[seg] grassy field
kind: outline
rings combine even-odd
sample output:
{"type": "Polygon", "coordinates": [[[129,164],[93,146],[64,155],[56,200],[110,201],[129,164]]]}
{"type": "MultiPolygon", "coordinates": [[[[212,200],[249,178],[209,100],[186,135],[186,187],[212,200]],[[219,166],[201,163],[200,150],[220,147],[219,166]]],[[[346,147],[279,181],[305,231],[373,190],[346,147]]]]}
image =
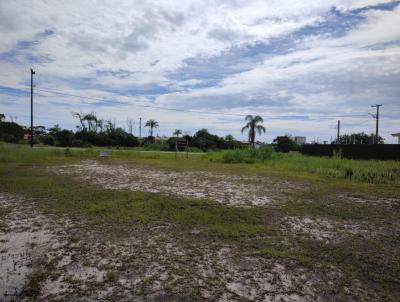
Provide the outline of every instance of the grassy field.
{"type": "MultiPolygon", "coordinates": [[[[273,154],[266,159],[249,164],[240,163],[230,164],[224,163],[222,152],[205,155],[190,155],[189,159],[181,158],[175,161],[175,155],[170,153],[146,152],[131,150],[112,150],[108,159],[101,159],[101,164],[111,168],[117,165],[132,167],[138,166],[180,173],[192,171],[203,171],[250,177],[269,177],[273,183],[290,182],[295,183],[297,190],[285,192],[285,199],[269,206],[255,207],[230,207],[209,199],[185,198],[167,194],[102,188],[95,184],[72,177],[51,172],[53,166],[78,164],[83,160],[98,161],[99,149],[83,149],[31,148],[16,145],[0,144],[0,192],[19,195],[34,200],[36,209],[45,215],[65,216],[84,224],[85,232],[91,232],[100,226],[105,228],[101,232],[111,232],[116,239],[132,227],[146,231],[155,226],[172,225],[171,237],[182,245],[182,249],[190,250],[198,242],[209,246],[214,242],[230,246],[238,251],[238,257],[256,257],[279,262],[286,266],[324,273],[333,267],[340,272],[333,286],[324,285],[320,290],[338,300],[361,299],[373,301],[377,298],[394,302],[400,293],[400,242],[396,232],[399,228],[398,219],[400,212],[399,162],[361,161],[330,158],[307,157],[297,154],[273,154]],[[322,227],[329,222],[328,231],[335,234],[330,241],[316,240],[305,235],[304,230],[300,234],[286,231],[282,227],[289,219],[310,220],[322,227]],[[387,207],[384,203],[387,198],[397,198],[387,207]],[[375,235],[367,236],[360,228],[375,235]],[[355,231],[348,231],[348,225],[352,225],[355,231]],[[114,229],[125,230],[115,234],[114,229]],[[355,199],[367,201],[354,203],[355,199]],[[353,177],[348,177],[350,169],[353,177]]],[[[41,278],[37,284],[60,273],[52,266],[41,278]]],[[[124,274],[124,269],[114,268],[109,274],[117,277],[124,274]]],[[[41,291],[37,291],[26,295],[39,296],[41,291]]],[[[4,217],[10,212],[3,210],[0,215],[4,217]]]]}
{"type": "Polygon", "coordinates": [[[329,158],[325,157],[305,156],[298,153],[291,153],[287,154],[281,153],[275,153],[267,149],[261,150],[240,150],[228,151],[217,153],[212,153],[208,155],[209,159],[213,161],[231,163],[238,163],[245,162],[254,164],[259,163],[266,167],[282,171],[315,174],[330,178],[347,179],[355,181],[376,184],[400,184],[400,163],[396,161],[362,160],[354,160],[335,157],[329,158]]]}
{"type": "MultiPolygon", "coordinates": [[[[283,172],[297,177],[316,175],[322,178],[329,178],[344,179],[361,183],[400,185],[400,161],[356,160],[336,158],[305,156],[298,153],[277,153],[270,151],[264,152],[257,150],[250,152],[252,150],[236,150],[231,151],[214,152],[206,154],[190,154],[190,161],[184,161],[183,166],[193,165],[209,168],[207,161],[212,162],[212,166],[224,169],[226,163],[231,163],[231,170],[241,171],[245,170],[253,172],[257,169],[261,170],[265,169],[269,172],[283,172]]],[[[31,150],[25,145],[13,145],[0,143],[0,162],[55,162],[70,159],[97,158],[102,148],[90,148],[86,149],[76,148],[60,148],[38,147],[31,150]]],[[[135,149],[110,149],[110,157],[114,160],[148,160],[157,166],[157,160],[168,160],[167,165],[159,164],[171,168],[181,166],[185,154],[179,154],[179,162],[171,162],[175,157],[175,153],[139,150],[135,149]]]]}

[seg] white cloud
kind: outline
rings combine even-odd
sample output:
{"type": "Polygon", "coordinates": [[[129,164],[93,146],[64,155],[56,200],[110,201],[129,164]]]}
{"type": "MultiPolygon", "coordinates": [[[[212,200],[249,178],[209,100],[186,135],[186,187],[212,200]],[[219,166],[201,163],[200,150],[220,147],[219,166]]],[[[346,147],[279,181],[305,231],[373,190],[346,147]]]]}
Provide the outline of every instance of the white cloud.
{"type": "MultiPolygon", "coordinates": [[[[117,104],[103,112],[111,114],[140,114],[141,109],[126,109],[129,104],[133,106],[137,100],[144,104],[152,103],[151,97],[139,96],[134,98],[121,96],[126,89],[141,90],[163,86],[172,91],[156,97],[156,105],[240,113],[256,109],[266,113],[277,114],[282,112],[294,114],[331,112],[336,113],[357,112],[361,106],[369,106],[370,100],[382,99],[392,106],[399,106],[393,101],[398,91],[391,81],[399,79],[400,53],[399,7],[389,11],[371,9],[363,12],[364,20],[342,37],[309,36],[303,39],[293,38],[297,49],[287,54],[275,54],[255,61],[238,62],[235,73],[221,76],[221,81],[208,87],[204,78],[179,79],[168,76],[191,64],[189,59],[205,59],[222,57],[234,49],[269,42],[273,39],[288,35],[308,25],[317,25],[323,23],[334,6],[345,14],[349,10],[390,2],[369,0],[261,1],[114,1],[0,1],[0,53],[13,52],[13,60],[0,59],[0,85],[17,86],[28,82],[30,64],[37,70],[37,85],[78,94],[119,99],[128,105],[117,104]],[[23,41],[38,41],[27,48],[16,48],[23,41]],[[104,92],[102,88],[112,89],[116,93],[104,92]],[[40,35],[49,30],[54,34],[40,35]],[[207,86],[201,89],[195,85],[207,86]],[[36,58],[47,58],[41,61],[36,58]]],[[[270,126],[308,131],[312,121],[275,122],[270,126]]],[[[167,123],[174,123],[181,114],[170,112],[157,113],[148,109],[146,113],[152,112],[167,123]]],[[[94,106],[97,102],[70,98],[71,105],[94,106]]],[[[71,116],[54,108],[56,114],[48,114],[49,119],[57,115],[66,122],[71,116]]],[[[1,104],[0,110],[17,112],[23,107],[1,104]]],[[[197,123],[191,118],[182,118],[193,127],[204,124],[204,120],[197,123]]],[[[207,124],[217,123],[218,119],[207,117],[207,124]]],[[[51,112],[49,106],[43,108],[45,112],[51,112]]],[[[234,124],[226,123],[228,131],[234,124]]],[[[41,99],[45,104],[51,97],[41,99]]]]}

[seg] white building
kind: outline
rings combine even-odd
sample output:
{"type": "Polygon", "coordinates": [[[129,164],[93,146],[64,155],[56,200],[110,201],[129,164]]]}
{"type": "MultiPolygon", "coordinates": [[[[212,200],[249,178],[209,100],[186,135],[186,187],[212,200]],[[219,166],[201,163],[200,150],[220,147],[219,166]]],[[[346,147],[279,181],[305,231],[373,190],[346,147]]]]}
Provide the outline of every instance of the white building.
{"type": "Polygon", "coordinates": [[[295,136],[294,140],[298,145],[302,145],[306,143],[306,137],[304,136],[295,136]]]}
{"type": "Polygon", "coordinates": [[[393,137],[397,137],[398,139],[398,144],[400,144],[400,133],[396,133],[392,134],[393,137]]]}

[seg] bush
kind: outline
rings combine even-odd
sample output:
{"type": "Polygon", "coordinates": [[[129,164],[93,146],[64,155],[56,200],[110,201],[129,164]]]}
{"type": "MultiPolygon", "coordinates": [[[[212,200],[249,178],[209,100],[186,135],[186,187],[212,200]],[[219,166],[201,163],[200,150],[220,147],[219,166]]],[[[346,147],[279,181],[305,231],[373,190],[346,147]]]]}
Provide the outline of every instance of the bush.
{"type": "Polygon", "coordinates": [[[73,132],[69,130],[63,130],[61,131],[60,131],[55,134],[56,146],[64,147],[68,147],[72,146],[72,143],[74,136],[73,132]]]}
{"type": "Polygon", "coordinates": [[[273,152],[272,148],[268,146],[265,146],[258,149],[241,149],[229,150],[213,154],[209,156],[212,161],[216,156],[218,158],[216,159],[225,163],[249,163],[264,162],[272,157],[273,152]]]}
{"type": "Polygon", "coordinates": [[[170,137],[169,139],[168,137],[167,143],[168,147],[168,151],[175,151],[176,147],[176,143],[177,139],[176,137],[170,137]]]}
{"type": "Polygon", "coordinates": [[[19,143],[19,140],[14,136],[7,133],[3,134],[0,135],[0,140],[1,140],[8,143],[19,143]]]}
{"type": "Polygon", "coordinates": [[[51,135],[43,135],[39,137],[39,141],[44,144],[47,145],[54,146],[55,144],[55,140],[53,136],[51,135]]]}
{"type": "Polygon", "coordinates": [[[20,141],[19,140],[23,139],[24,133],[24,128],[21,126],[13,122],[0,122],[0,140],[1,140],[12,143],[17,143],[20,141]]]}
{"type": "Polygon", "coordinates": [[[92,145],[99,146],[116,146],[131,147],[135,147],[139,145],[139,140],[134,136],[125,132],[125,131],[120,128],[115,128],[112,132],[108,133],[104,132],[101,133],[91,132],[84,130],[76,132],[74,139],[75,139],[77,144],[84,146],[88,146],[92,145]]]}
{"type": "Polygon", "coordinates": [[[296,151],[298,150],[298,146],[297,144],[291,137],[287,136],[278,136],[275,140],[274,138],[274,143],[276,143],[275,149],[277,152],[281,152],[286,153],[290,151],[296,151]]]}

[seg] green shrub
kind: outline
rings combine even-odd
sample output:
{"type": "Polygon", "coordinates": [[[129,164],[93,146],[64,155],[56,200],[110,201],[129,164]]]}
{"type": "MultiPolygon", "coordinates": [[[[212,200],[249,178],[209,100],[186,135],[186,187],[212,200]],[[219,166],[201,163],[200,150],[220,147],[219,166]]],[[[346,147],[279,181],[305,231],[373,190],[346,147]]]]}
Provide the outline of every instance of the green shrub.
{"type": "Polygon", "coordinates": [[[56,146],[65,147],[67,147],[72,146],[72,141],[74,137],[74,133],[72,131],[68,130],[61,130],[55,134],[56,144],[56,146]]]}
{"type": "Polygon", "coordinates": [[[39,137],[39,141],[45,145],[47,145],[54,146],[55,144],[55,140],[53,136],[51,135],[43,135],[39,137]]]}
{"type": "Polygon", "coordinates": [[[221,161],[225,163],[249,163],[264,162],[272,157],[273,152],[272,148],[266,146],[258,149],[239,149],[223,151],[219,153],[210,154],[210,160],[214,160],[221,161]]]}
{"type": "Polygon", "coordinates": [[[18,143],[19,140],[23,139],[24,131],[23,127],[13,122],[0,122],[0,140],[1,140],[12,143],[18,143]]]}
{"type": "Polygon", "coordinates": [[[8,143],[19,143],[19,139],[12,135],[7,133],[3,134],[0,134],[0,140],[1,140],[8,143]]]}
{"type": "Polygon", "coordinates": [[[275,146],[275,151],[280,152],[287,153],[290,151],[297,151],[299,147],[297,144],[291,137],[287,136],[279,136],[273,141],[276,145],[275,146]]]}

